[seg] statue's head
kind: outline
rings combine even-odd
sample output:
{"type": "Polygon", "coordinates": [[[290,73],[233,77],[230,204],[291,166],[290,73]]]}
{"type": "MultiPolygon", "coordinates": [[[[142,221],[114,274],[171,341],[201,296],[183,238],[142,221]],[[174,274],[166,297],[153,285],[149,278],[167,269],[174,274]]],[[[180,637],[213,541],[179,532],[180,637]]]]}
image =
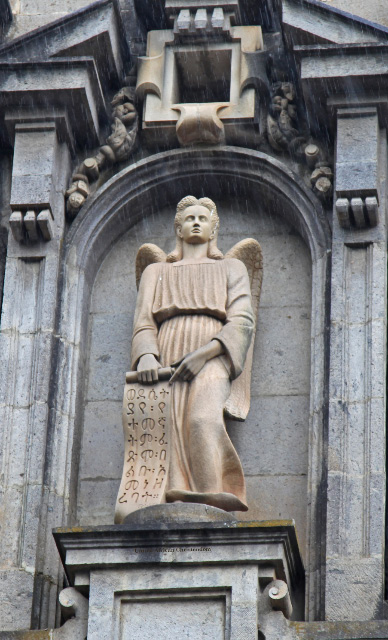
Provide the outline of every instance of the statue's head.
{"type": "Polygon", "coordinates": [[[167,262],[175,262],[181,260],[183,254],[182,247],[183,241],[181,231],[185,216],[185,212],[191,207],[203,207],[209,213],[210,225],[210,233],[208,243],[208,257],[214,259],[222,259],[223,255],[217,247],[217,240],[219,225],[219,219],[215,203],[210,199],[205,197],[198,199],[193,196],[187,196],[178,203],[174,222],[174,226],[176,237],[176,247],[174,251],[168,255],[167,262]]]}

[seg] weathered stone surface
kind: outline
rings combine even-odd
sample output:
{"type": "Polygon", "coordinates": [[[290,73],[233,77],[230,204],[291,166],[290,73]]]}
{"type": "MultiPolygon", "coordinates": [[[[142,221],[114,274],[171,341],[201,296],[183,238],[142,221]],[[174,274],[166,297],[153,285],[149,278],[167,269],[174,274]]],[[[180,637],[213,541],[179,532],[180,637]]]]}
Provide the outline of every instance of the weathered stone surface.
{"type": "Polygon", "coordinates": [[[364,19],[370,21],[376,25],[384,25],[388,28],[388,20],[385,2],[384,0],[374,0],[370,3],[366,3],[361,0],[353,0],[350,8],[349,5],[345,0],[331,0],[331,6],[335,7],[343,11],[348,13],[351,8],[351,13],[364,19]]]}
{"type": "Polygon", "coordinates": [[[296,531],[302,556],[305,562],[307,552],[306,545],[307,541],[306,510],[307,488],[307,476],[298,475],[283,475],[275,476],[250,476],[246,477],[247,487],[247,499],[250,509],[246,514],[239,514],[239,519],[249,521],[254,514],[260,514],[260,518],[270,521],[292,518],[295,522],[296,531]]]}
{"type": "Polygon", "coordinates": [[[28,32],[67,15],[68,12],[74,11],[89,4],[88,0],[66,0],[62,2],[55,0],[49,6],[40,0],[28,0],[22,4],[17,0],[11,0],[11,6],[13,13],[13,22],[11,27],[7,33],[7,39],[11,40],[28,32]]]}
{"type": "MultiPolygon", "coordinates": [[[[365,24],[364,20],[359,20],[354,16],[348,20],[349,13],[345,15],[330,10],[333,5],[348,12],[350,8],[353,14],[365,16],[366,6],[361,13],[356,8],[362,7],[362,1],[358,0],[349,7],[343,0],[333,0],[325,6],[316,4],[312,2],[302,5],[294,0],[284,0],[283,5],[283,24],[288,42],[295,44],[313,44],[323,42],[344,44],[349,43],[386,41],[386,33],[382,30],[365,24]]],[[[369,6],[371,15],[382,0],[373,0],[369,6]]],[[[373,20],[374,23],[380,20],[373,20]]]]}
{"type": "Polygon", "coordinates": [[[309,397],[294,395],[276,395],[270,396],[260,395],[251,399],[251,418],[245,424],[229,421],[228,430],[231,437],[240,454],[245,473],[252,476],[258,475],[305,474],[308,466],[308,429],[309,397]]]}
{"type": "MultiPolygon", "coordinates": [[[[120,402],[120,384],[107,382],[111,377],[118,381],[128,367],[129,345],[111,334],[116,322],[129,341],[134,295],[127,283],[133,272],[134,248],[142,241],[155,241],[167,251],[166,210],[156,214],[185,181],[195,191],[210,184],[224,193],[225,201],[234,193],[221,243],[228,249],[240,236],[255,235],[268,250],[259,330],[269,339],[256,342],[253,405],[256,411],[246,426],[230,424],[231,435],[244,461],[253,509],[260,515],[296,514],[299,528],[305,536],[311,582],[309,599],[310,617],[324,611],[313,600],[323,591],[319,581],[324,525],[319,514],[324,505],[326,409],[323,402],[328,360],[324,344],[324,306],[330,304],[325,287],[325,224],[314,201],[301,195],[304,188],[276,160],[256,162],[260,153],[215,149],[165,156],[123,171],[123,177],[104,185],[69,238],[63,272],[64,291],[58,332],[54,331],[58,280],[58,249],[21,247],[9,238],[2,322],[0,411],[2,424],[13,426],[2,434],[1,449],[8,486],[3,500],[7,527],[17,534],[7,536],[1,549],[3,568],[11,561],[2,612],[14,625],[30,618],[24,602],[31,598],[36,546],[38,574],[44,600],[39,625],[53,619],[56,557],[49,543],[50,527],[66,520],[74,503],[78,452],[82,450],[77,521],[87,524],[111,522],[121,460],[120,447],[121,427],[113,416],[120,402]],[[94,286],[91,315],[90,358],[86,338],[88,298],[97,268],[112,246],[94,286]],[[131,230],[135,237],[117,239],[141,216],[144,220],[131,230]],[[18,621],[10,618],[9,607],[19,602],[18,621]],[[139,191],[137,197],[124,183],[124,177],[139,191]],[[243,152],[250,158],[245,164],[239,158],[243,152]],[[155,187],[155,174],[164,187],[155,187]],[[44,487],[40,498],[45,456],[44,487]],[[301,237],[309,244],[311,256],[301,237]]],[[[374,230],[340,229],[334,217],[329,413],[326,615],[335,618],[381,616],[385,486],[384,451],[386,342],[386,234],[384,216],[380,215],[374,230]]],[[[374,50],[370,44],[386,42],[387,32],[337,14],[330,8],[343,2],[338,0],[326,5],[285,1],[283,19],[286,43],[319,45],[301,65],[308,116],[330,128],[333,121],[333,104],[325,111],[326,97],[342,88],[348,98],[359,79],[369,95],[386,92],[386,51],[383,44],[374,50]],[[340,44],[341,50],[324,50],[325,43],[340,44]]],[[[45,39],[48,56],[70,53],[62,69],[57,62],[62,85],[68,82],[66,66],[73,65],[73,55],[87,55],[86,41],[96,62],[99,76],[86,72],[77,90],[66,84],[67,105],[79,107],[79,98],[88,100],[102,79],[103,91],[121,68],[116,26],[104,12],[110,3],[101,3],[90,10],[88,20],[66,21],[37,37],[0,51],[6,61],[0,80],[15,103],[28,100],[38,83],[45,89],[38,98],[45,101],[54,77],[41,65],[35,77],[25,73],[21,82],[6,78],[10,57],[26,56],[36,62],[45,39]],[[104,73],[105,55],[110,74],[104,73]]],[[[336,183],[357,191],[371,179],[381,190],[380,212],[385,211],[385,161],[376,168],[386,153],[385,134],[371,149],[371,137],[350,126],[342,142],[336,183]],[[356,145],[365,155],[355,154],[356,145]]],[[[36,182],[35,195],[43,199],[49,173],[42,155],[40,168],[28,159],[34,157],[26,144],[26,174],[14,169],[15,187],[32,195],[31,180],[36,182]]],[[[9,34],[15,34],[24,20],[27,30],[54,16],[40,14],[40,0],[12,4],[19,13],[9,34]]],[[[73,128],[85,143],[83,109],[89,113],[88,130],[97,142],[99,116],[105,117],[100,94],[100,112],[91,98],[73,117],[73,128]]],[[[316,632],[323,638],[355,637],[383,633],[374,627],[324,627],[316,632]]],[[[143,54],[144,35],[135,34],[137,21],[130,2],[124,4],[131,49],[143,54]]],[[[350,199],[350,215],[365,217],[364,199],[357,204],[350,199]]],[[[80,6],[78,0],[52,4],[56,13],[80,6]]],[[[381,98],[377,108],[382,126],[387,120],[381,98]]],[[[1,196],[4,215],[8,217],[9,194],[1,196]]],[[[55,196],[56,207],[64,191],[58,181],[55,196]]],[[[378,0],[362,8],[370,13],[380,6],[378,0]]],[[[55,173],[63,174],[68,157],[55,173]]],[[[22,67],[10,69],[15,78],[22,67]]],[[[10,187],[2,182],[2,194],[10,187]]]]}
{"type": "Polygon", "coordinates": [[[335,220],[334,228],[331,319],[332,323],[330,381],[328,451],[326,617],[332,620],[343,619],[343,605],[350,621],[382,617],[382,577],[384,550],[384,474],[385,456],[381,448],[385,418],[384,399],[385,394],[386,328],[386,269],[381,268],[385,261],[385,245],[378,241],[385,223],[381,220],[374,241],[362,244],[359,230],[357,243],[346,243],[345,232],[335,220]],[[338,596],[342,589],[346,590],[345,602],[339,605],[338,596]]]}
{"type": "Polygon", "coordinates": [[[165,600],[157,602],[148,601],[136,602],[125,601],[121,607],[121,640],[134,640],[139,637],[140,633],[145,634],[151,640],[176,636],[194,640],[200,637],[206,640],[223,640],[225,632],[225,607],[223,602],[215,598],[211,598],[186,600],[169,596],[167,608],[165,600]]]}

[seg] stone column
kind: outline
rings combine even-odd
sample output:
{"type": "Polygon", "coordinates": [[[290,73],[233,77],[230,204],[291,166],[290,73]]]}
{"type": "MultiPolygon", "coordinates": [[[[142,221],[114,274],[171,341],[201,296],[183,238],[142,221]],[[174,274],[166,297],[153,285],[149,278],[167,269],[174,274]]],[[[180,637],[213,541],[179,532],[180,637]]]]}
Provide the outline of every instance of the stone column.
{"type": "Polygon", "coordinates": [[[369,620],[381,617],[383,597],[385,479],[385,421],[387,281],[386,223],[385,219],[386,131],[380,128],[378,113],[374,106],[336,105],[337,122],[336,187],[333,233],[330,364],[328,450],[328,478],[326,556],[326,619],[343,620],[345,611],[347,620],[369,620]]]}
{"type": "Polygon", "coordinates": [[[2,488],[1,513],[2,545],[0,549],[0,590],[2,594],[1,611],[2,627],[10,630],[50,625],[54,626],[54,619],[46,617],[50,600],[56,602],[59,568],[52,543],[52,554],[46,542],[46,534],[50,540],[53,521],[60,524],[63,505],[62,483],[53,484],[46,467],[47,450],[60,448],[60,441],[53,439],[50,416],[51,398],[56,381],[54,355],[56,338],[54,334],[61,247],[64,229],[64,193],[69,178],[70,166],[69,144],[70,136],[64,114],[48,114],[37,110],[30,113],[8,114],[6,121],[14,136],[14,151],[11,202],[12,209],[6,266],[0,340],[0,452],[2,488]]]}

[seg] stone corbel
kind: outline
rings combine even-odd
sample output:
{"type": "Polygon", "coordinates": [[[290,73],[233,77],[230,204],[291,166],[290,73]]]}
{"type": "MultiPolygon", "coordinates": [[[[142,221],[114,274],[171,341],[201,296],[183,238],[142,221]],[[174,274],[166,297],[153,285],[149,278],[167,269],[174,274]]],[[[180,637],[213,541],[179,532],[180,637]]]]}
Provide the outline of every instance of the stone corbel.
{"type": "Polygon", "coordinates": [[[65,111],[20,110],[6,113],[5,121],[10,137],[14,139],[14,155],[10,205],[12,212],[9,221],[12,234],[16,242],[29,244],[50,241],[62,225],[60,220],[55,221],[55,216],[63,166],[63,147],[68,151],[73,148],[73,140],[65,111]]]}
{"type": "Polygon", "coordinates": [[[379,222],[379,205],[380,201],[379,168],[380,128],[378,109],[373,105],[358,105],[338,106],[338,99],[329,101],[330,105],[335,107],[337,132],[336,141],[336,164],[335,169],[336,179],[335,206],[340,226],[346,229],[363,229],[377,226],[379,222]]]}
{"type": "Polygon", "coordinates": [[[218,35],[216,34],[230,35],[232,24],[239,23],[240,17],[239,0],[166,0],[165,7],[166,13],[170,22],[173,22],[175,36],[179,38],[187,36],[196,37],[200,37],[204,34],[218,35]]]}

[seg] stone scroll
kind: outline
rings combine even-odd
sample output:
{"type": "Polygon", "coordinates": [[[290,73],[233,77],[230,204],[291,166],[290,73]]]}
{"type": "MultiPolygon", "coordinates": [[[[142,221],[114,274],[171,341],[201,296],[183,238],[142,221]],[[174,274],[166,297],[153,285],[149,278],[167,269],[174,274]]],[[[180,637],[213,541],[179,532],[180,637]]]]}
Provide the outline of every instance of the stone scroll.
{"type": "Polygon", "coordinates": [[[132,381],[137,379],[137,372],[127,372],[124,394],[122,416],[125,447],[123,472],[115,510],[115,524],[121,524],[127,515],[140,508],[161,503],[164,495],[168,473],[170,453],[169,441],[170,437],[170,403],[172,388],[167,382],[173,371],[169,368],[160,370],[158,382],[151,384],[145,384],[132,381]]]}

